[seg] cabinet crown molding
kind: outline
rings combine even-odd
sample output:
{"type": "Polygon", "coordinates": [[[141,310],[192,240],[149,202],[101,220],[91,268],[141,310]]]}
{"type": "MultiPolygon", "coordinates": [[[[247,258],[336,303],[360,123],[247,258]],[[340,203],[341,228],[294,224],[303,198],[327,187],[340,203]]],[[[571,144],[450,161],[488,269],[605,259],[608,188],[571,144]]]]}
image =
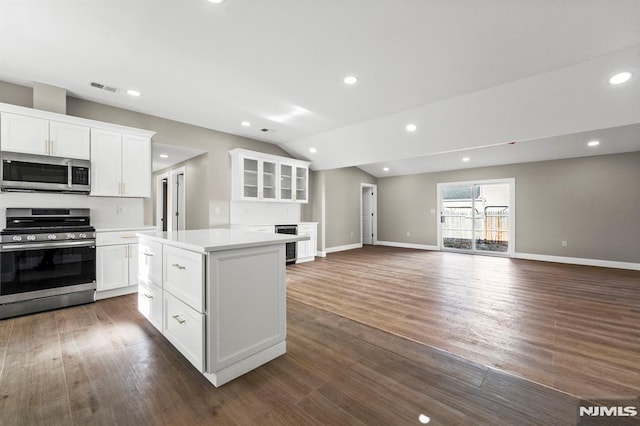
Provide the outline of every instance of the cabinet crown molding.
{"type": "Polygon", "coordinates": [[[0,112],[10,113],[60,122],[76,124],[97,129],[102,129],[137,135],[150,138],[156,133],[152,131],[109,123],[78,117],[57,113],[4,103],[0,103],[0,112]]]}
{"type": "Polygon", "coordinates": [[[287,157],[274,155],[256,151],[249,150],[241,148],[236,148],[228,151],[231,157],[242,155],[262,159],[285,163],[300,166],[309,167],[311,162],[294,158],[287,157]]]}

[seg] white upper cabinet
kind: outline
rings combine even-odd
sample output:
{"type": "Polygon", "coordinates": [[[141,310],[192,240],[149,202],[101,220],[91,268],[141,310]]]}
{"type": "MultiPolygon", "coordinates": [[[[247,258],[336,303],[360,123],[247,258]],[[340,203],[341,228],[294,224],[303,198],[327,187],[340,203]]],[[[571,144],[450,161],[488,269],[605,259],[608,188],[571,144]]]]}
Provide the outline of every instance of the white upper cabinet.
{"type": "Polygon", "coordinates": [[[89,127],[76,124],[56,121],[13,113],[1,112],[1,150],[6,151],[78,159],[90,159],[90,134],[89,127]]]}
{"type": "Polygon", "coordinates": [[[122,139],[122,168],[123,196],[132,197],[151,197],[151,177],[152,173],[151,154],[151,140],[147,137],[127,134],[123,134],[122,139]]]}
{"type": "Polygon", "coordinates": [[[151,197],[151,140],[147,137],[127,134],[101,129],[91,129],[91,196],[141,197],[151,197]]]}
{"type": "Polygon", "coordinates": [[[232,199],[238,201],[266,201],[295,202],[304,203],[308,202],[308,170],[309,162],[240,149],[229,150],[232,163],[232,199]]]}
{"type": "Polygon", "coordinates": [[[68,123],[53,121],[49,121],[50,149],[50,155],[58,157],[85,159],[90,159],[90,129],[89,127],[68,123]]]}
{"type": "Polygon", "coordinates": [[[304,203],[308,203],[308,167],[304,166],[282,163],[280,163],[280,200],[293,202],[304,203]]]}

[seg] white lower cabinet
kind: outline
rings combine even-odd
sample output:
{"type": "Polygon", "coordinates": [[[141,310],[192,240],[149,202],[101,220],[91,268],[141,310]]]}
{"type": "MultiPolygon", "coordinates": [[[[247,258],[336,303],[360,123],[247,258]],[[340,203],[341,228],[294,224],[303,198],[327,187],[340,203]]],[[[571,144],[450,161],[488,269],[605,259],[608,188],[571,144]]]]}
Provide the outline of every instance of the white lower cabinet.
{"type": "Polygon", "coordinates": [[[315,260],[317,243],[317,224],[313,223],[298,224],[298,235],[303,236],[308,236],[310,240],[297,242],[297,258],[296,263],[301,263],[315,260]]]}
{"type": "Polygon", "coordinates": [[[285,353],[286,349],[286,305],[285,248],[283,243],[276,242],[272,245],[209,251],[203,247],[201,251],[190,250],[165,242],[166,236],[143,237],[139,244],[139,281],[138,310],[166,337],[169,342],[215,386],[219,386],[285,353]],[[161,266],[154,264],[161,258],[161,266]]]}
{"type": "Polygon", "coordinates": [[[204,287],[203,283],[204,273],[204,269],[203,254],[198,253],[170,246],[164,246],[163,251],[163,290],[169,292],[193,308],[201,312],[204,312],[204,287]]]}
{"type": "Polygon", "coordinates": [[[142,238],[139,244],[139,269],[138,309],[199,371],[204,372],[205,329],[204,298],[204,254],[167,245],[147,239],[142,238]]]}
{"type": "Polygon", "coordinates": [[[138,311],[143,314],[161,333],[163,329],[163,300],[162,289],[156,285],[140,281],[138,287],[138,311]]]}
{"type": "Polygon", "coordinates": [[[163,293],[163,319],[164,323],[163,334],[199,371],[204,372],[204,343],[205,339],[204,332],[204,314],[200,313],[165,290],[163,293]]]}
{"type": "MultiPolygon", "coordinates": [[[[130,231],[97,231],[96,236],[96,270],[97,300],[136,292],[138,281],[139,248],[136,234],[137,230],[130,231]]],[[[139,230],[148,230],[148,228],[142,228],[139,230]]]]}

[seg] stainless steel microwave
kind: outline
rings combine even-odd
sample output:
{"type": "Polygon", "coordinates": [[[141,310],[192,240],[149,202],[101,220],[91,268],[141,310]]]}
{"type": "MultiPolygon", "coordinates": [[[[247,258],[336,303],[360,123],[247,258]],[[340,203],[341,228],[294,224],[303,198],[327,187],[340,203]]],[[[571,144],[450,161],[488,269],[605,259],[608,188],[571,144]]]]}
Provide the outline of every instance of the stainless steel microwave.
{"type": "Polygon", "coordinates": [[[75,193],[82,193],[86,194],[90,192],[90,161],[38,155],[8,152],[0,152],[2,172],[2,178],[0,188],[4,191],[41,191],[75,193]]]}

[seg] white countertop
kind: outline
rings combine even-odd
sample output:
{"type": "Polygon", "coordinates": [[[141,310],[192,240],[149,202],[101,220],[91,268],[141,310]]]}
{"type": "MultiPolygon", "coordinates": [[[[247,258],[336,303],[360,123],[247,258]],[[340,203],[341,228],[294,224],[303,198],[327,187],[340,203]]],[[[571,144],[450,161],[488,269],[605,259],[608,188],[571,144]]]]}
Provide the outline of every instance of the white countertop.
{"type": "Polygon", "coordinates": [[[98,228],[97,227],[96,232],[118,232],[141,231],[152,231],[158,229],[154,226],[151,226],[147,225],[145,226],[135,226],[129,227],[107,228],[98,228]]]}
{"type": "Polygon", "coordinates": [[[254,232],[230,229],[202,229],[195,230],[164,232],[160,231],[142,232],[136,234],[140,237],[145,237],[181,248],[201,252],[209,252],[270,245],[309,240],[311,238],[304,236],[281,234],[277,234],[254,232]]]}

